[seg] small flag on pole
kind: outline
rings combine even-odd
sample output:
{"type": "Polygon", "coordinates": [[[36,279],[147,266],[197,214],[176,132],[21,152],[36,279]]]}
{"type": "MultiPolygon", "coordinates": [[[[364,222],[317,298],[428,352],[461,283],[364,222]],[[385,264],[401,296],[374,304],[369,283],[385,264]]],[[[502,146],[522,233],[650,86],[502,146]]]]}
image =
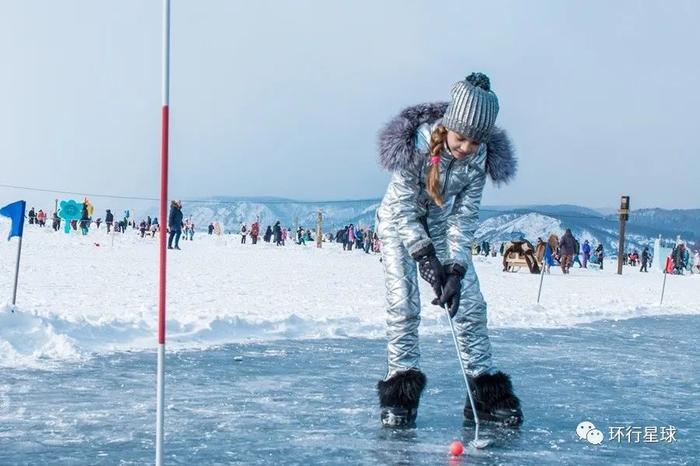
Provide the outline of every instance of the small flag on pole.
{"type": "Polygon", "coordinates": [[[14,312],[14,308],[16,301],[18,278],[21,253],[23,229],[26,206],[26,201],[20,200],[4,207],[0,209],[0,215],[8,217],[12,220],[12,224],[8,238],[8,242],[13,236],[19,237],[17,252],[12,301],[12,312],[14,312]]]}
{"type": "Polygon", "coordinates": [[[7,205],[0,209],[0,215],[8,217],[12,220],[12,224],[8,238],[9,241],[13,236],[22,237],[23,233],[24,219],[26,207],[26,202],[22,200],[7,205]]]}

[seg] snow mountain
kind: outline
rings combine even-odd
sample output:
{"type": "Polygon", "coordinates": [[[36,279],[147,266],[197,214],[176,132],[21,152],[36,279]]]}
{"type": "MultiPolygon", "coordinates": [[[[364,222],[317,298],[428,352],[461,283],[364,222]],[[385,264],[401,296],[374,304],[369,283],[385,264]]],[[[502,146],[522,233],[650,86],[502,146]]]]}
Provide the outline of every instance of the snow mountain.
{"type": "MultiPolygon", "coordinates": [[[[334,231],[350,223],[366,227],[374,224],[374,214],[380,203],[380,199],[336,201],[300,201],[282,198],[269,197],[259,198],[218,197],[199,200],[184,201],[183,210],[185,217],[189,217],[201,231],[211,222],[219,222],[226,232],[238,232],[242,223],[250,224],[258,219],[263,229],[279,220],[283,226],[291,228],[298,226],[315,229],[318,211],[322,213],[324,231],[334,231]]],[[[155,215],[157,207],[149,210],[149,215],[155,215]]]]}
{"type": "MultiPolygon", "coordinates": [[[[282,225],[293,229],[298,226],[314,229],[318,211],[323,214],[323,231],[335,231],[351,223],[357,226],[366,227],[374,225],[374,214],[382,199],[371,199],[330,201],[302,201],[272,197],[213,197],[204,199],[185,201],[183,210],[186,217],[190,217],[201,232],[211,222],[219,221],[227,232],[237,232],[242,222],[249,224],[259,218],[263,229],[279,220],[282,225]]],[[[481,223],[476,233],[476,240],[480,242],[486,240],[493,244],[523,237],[533,242],[539,237],[546,238],[552,233],[561,235],[568,227],[580,241],[587,239],[593,244],[601,242],[610,253],[616,250],[619,231],[619,221],[616,214],[604,214],[596,210],[576,205],[533,205],[529,206],[484,206],[481,213],[481,223]]],[[[659,235],[669,244],[679,235],[692,245],[700,239],[700,209],[684,210],[640,209],[632,211],[626,226],[626,241],[628,248],[640,248],[651,244],[659,235]]],[[[154,207],[149,213],[153,215],[158,211],[154,207]]]]}

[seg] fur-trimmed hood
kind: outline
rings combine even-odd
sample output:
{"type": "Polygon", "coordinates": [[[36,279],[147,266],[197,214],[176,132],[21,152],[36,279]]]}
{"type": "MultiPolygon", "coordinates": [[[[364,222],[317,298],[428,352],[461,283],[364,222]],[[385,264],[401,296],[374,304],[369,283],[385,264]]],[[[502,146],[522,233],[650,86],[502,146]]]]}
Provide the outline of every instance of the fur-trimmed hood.
{"type": "MultiPolygon", "coordinates": [[[[399,115],[391,120],[381,131],[379,137],[379,162],[386,170],[395,171],[408,168],[419,168],[425,161],[425,155],[418,152],[415,147],[415,137],[417,129],[424,123],[432,123],[443,117],[448,105],[447,101],[421,104],[404,109],[399,115]]],[[[506,183],[513,179],[517,170],[517,161],[510,139],[505,131],[499,128],[495,127],[487,143],[486,172],[496,185],[506,183]]]]}

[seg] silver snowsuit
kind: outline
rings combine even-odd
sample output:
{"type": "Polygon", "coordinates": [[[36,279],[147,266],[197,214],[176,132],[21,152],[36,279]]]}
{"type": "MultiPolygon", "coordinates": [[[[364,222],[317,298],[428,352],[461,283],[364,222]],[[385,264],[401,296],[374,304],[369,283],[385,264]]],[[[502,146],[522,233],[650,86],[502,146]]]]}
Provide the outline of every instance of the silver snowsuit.
{"type": "Polygon", "coordinates": [[[382,242],[382,260],[385,274],[387,315],[388,363],[387,379],[397,372],[419,367],[420,355],[418,333],[421,307],[416,263],[411,254],[432,243],[442,264],[458,263],[467,270],[462,282],[460,304],[454,320],[461,356],[468,376],[474,377],[493,370],[490,341],[488,336],[486,306],[471,259],[471,247],[478,224],[480,204],[487,173],[497,182],[506,181],[514,175],[516,163],[507,137],[502,130],[495,130],[488,143],[482,143],[474,155],[457,160],[445,148],[441,151],[439,169],[444,203],[441,208],[431,200],[426,190],[427,174],[430,166],[429,147],[430,135],[444,111],[445,104],[428,104],[407,109],[395,120],[390,123],[380,136],[380,162],[394,173],[376,216],[378,236],[382,242]]]}

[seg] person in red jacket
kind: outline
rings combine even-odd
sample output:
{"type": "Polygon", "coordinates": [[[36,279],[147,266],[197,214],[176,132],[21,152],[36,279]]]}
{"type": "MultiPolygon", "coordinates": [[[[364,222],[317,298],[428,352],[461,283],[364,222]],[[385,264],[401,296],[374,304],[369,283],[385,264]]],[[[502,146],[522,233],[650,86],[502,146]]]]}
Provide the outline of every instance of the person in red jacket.
{"type": "Polygon", "coordinates": [[[257,244],[257,240],[259,235],[259,222],[256,220],[251,226],[250,234],[252,239],[252,244],[257,244]]]}

